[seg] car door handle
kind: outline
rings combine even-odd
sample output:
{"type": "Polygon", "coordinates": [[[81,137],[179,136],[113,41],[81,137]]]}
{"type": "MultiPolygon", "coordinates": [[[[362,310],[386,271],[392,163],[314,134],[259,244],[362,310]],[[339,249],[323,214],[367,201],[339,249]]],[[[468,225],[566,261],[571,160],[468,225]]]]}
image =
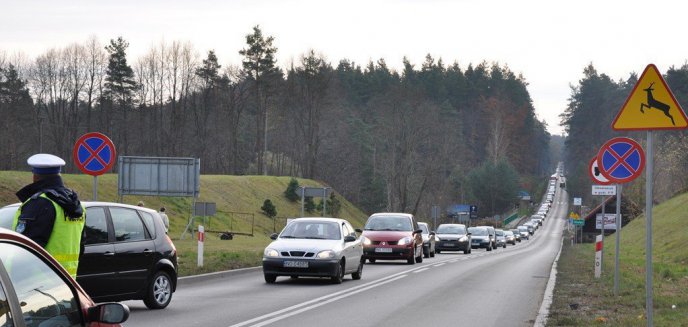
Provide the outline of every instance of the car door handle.
{"type": "Polygon", "coordinates": [[[108,252],[110,251],[106,252],[102,255],[107,256],[113,256],[116,254],[113,252],[108,252]]]}
{"type": "Polygon", "coordinates": [[[147,249],[146,248],[143,252],[143,253],[148,254],[153,253],[153,250],[147,249]]]}

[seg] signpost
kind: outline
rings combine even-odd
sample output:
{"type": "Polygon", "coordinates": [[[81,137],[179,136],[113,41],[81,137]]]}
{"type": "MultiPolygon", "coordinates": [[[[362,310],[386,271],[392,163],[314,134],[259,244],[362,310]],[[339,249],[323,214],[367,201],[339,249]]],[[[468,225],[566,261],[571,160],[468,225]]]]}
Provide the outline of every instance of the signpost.
{"type": "Polygon", "coordinates": [[[299,187],[299,191],[301,194],[301,217],[304,217],[304,211],[305,197],[323,197],[323,207],[322,216],[325,217],[326,209],[326,203],[331,193],[332,189],[328,187],[299,187]]]}
{"type": "Polygon", "coordinates": [[[646,222],[646,307],[647,326],[653,326],[653,295],[652,234],[653,182],[653,149],[652,144],[653,130],[663,130],[684,129],[688,128],[688,120],[685,113],[677,101],[655,65],[650,63],[645,69],[612,124],[612,128],[617,131],[637,130],[647,130],[647,167],[645,171],[646,179],[646,206],[645,210],[646,222]]]}
{"type": "Polygon", "coordinates": [[[114,144],[108,137],[103,134],[95,132],[91,132],[83,135],[76,142],[73,149],[73,158],[79,170],[94,177],[93,182],[93,201],[97,201],[97,176],[101,175],[111,169],[114,164],[116,156],[116,152],[114,144]]]}

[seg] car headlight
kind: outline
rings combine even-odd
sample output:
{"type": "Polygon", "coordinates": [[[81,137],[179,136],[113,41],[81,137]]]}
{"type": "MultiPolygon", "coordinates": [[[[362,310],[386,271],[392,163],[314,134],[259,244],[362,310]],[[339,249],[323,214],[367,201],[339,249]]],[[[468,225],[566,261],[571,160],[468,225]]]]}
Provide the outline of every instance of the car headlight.
{"type": "Polygon", "coordinates": [[[268,248],[266,248],[264,252],[264,256],[267,257],[279,257],[279,252],[274,249],[268,248]]]}
{"type": "Polygon", "coordinates": [[[371,245],[372,243],[370,239],[364,236],[362,236],[362,241],[364,245],[371,245]]]}
{"type": "Polygon", "coordinates": [[[461,242],[465,242],[469,239],[465,236],[461,236],[463,237],[459,238],[459,241],[461,242]]]}
{"type": "Polygon", "coordinates": [[[400,239],[397,244],[400,245],[406,245],[411,244],[412,240],[411,237],[405,237],[401,239],[400,239]]]}
{"type": "Polygon", "coordinates": [[[331,259],[335,258],[335,254],[334,251],[330,250],[324,250],[326,251],[321,251],[317,253],[316,257],[319,259],[331,259]]]}

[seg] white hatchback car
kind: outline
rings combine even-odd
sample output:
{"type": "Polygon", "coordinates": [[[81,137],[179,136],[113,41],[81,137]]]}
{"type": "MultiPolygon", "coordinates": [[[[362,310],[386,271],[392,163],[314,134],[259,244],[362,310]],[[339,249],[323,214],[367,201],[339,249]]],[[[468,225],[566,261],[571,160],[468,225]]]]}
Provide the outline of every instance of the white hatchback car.
{"type": "Polygon", "coordinates": [[[266,283],[275,283],[277,276],[289,276],[296,279],[300,276],[329,277],[334,284],[342,283],[345,274],[351,274],[353,279],[358,280],[362,277],[363,262],[361,258],[363,254],[363,246],[361,240],[357,235],[362,230],[352,228],[349,222],[343,219],[335,218],[297,218],[288,223],[281,233],[271,235],[273,242],[268,245],[264,251],[263,260],[263,270],[266,283]]]}

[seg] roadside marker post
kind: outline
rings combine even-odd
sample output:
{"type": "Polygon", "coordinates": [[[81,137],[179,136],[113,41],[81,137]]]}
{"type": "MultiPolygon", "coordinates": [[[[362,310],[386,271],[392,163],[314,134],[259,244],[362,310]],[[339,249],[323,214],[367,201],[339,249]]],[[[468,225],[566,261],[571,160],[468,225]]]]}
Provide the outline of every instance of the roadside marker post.
{"type": "Polygon", "coordinates": [[[603,236],[599,235],[596,237],[596,241],[595,266],[595,278],[599,278],[601,277],[602,261],[602,256],[603,244],[602,237],[603,236]]]}
{"type": "Polygon", "coordinates": [[[203,259],[204,247],[204,241],[205,237],[204,226],[200,225],[198,227],[198,249],[197,260],[197,264],[198,268],[203,266],[204,257],[203,259]]]}

